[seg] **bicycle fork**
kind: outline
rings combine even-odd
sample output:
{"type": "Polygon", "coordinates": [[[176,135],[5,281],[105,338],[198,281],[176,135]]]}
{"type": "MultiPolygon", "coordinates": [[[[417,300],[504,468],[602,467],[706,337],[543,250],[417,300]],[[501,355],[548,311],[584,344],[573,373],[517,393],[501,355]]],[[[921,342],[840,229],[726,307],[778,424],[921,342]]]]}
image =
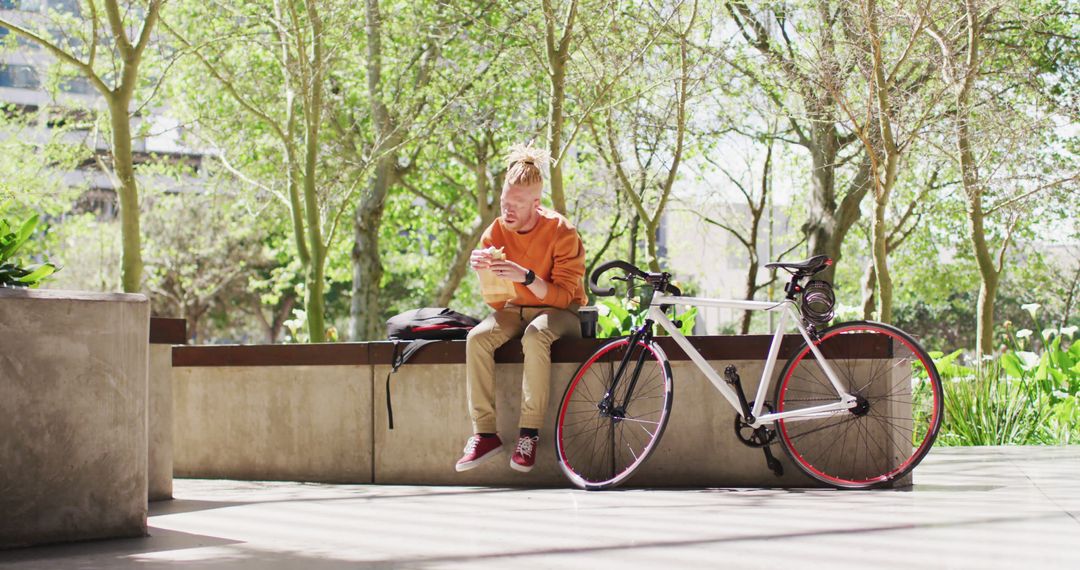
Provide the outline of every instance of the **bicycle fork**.
{"type": "Polygon", "coordinates": [[[651,339],[652,321],[647,319],[643,326],[629,337],[627,350],[621,360],[618,368],[607,391],[601,399],[597,406],[602,416],[610,417],[617,421],[621,420],[626,414],[626,408],[631,399],[646,357],[646,346],[651,339]],[[624,373],[634,353],[634,349],[640,344],[643,345],[638,353],[633,372],[630,376],[629,384],[622,399],[621,406],[616,400],[616,392],[619,385],[624,378],[624,373]]]}

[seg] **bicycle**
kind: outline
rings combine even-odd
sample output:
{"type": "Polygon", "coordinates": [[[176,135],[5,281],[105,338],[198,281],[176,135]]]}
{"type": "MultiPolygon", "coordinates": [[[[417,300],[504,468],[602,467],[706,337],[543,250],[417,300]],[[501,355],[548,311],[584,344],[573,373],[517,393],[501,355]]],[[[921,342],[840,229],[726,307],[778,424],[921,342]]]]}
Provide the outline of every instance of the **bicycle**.
{"type": "Polygon", "coordinates": [[[621,269],[625,276],[611,279],[627,282],[629,296],[638,286],[650,286],[647,320],[628,335],[603,345],[578,368],[565,390],[558,411],[555,435],[557,460],[564,474],[578,487],[591,490],[605,489],[624,483],[655,452],[671,414],[673,387],[671,368],[667,356],[653,338],[654,323],[664,329],[736,411],[735,432],[742,444],[763,449],[768,467],[779,476],[784,468],[769,449],[778,440],[796,466],[812,478],[838,488],[862,489],[885,486],[907,475],[925,456],[933,444],[941,423],[943,409],[941,379],[929,355],[910,335],[890,325],[867,321],[848,322],[817,330],[833,319],[835,299],[829,282],[809,279],[833,263],[825,255],[794,263],[770,263],[765,267],[781,269],[792,275],[781,302],[683,297],[667,272],[648,273],[624,261],[610,261],[595,269],[590,278],[590,289],[598,296],[614,295],[614,287],[603,289],[596,283],[607,270],[621,269]],[[679,331],[679,325],[665,315],[675,304],[780,312],[754,399],[748,402],[735,366],[726,366],[722,377],[679,331]],[[780,372],[771,401],[765,399],[789,319],[804,341],[780,372]]]}

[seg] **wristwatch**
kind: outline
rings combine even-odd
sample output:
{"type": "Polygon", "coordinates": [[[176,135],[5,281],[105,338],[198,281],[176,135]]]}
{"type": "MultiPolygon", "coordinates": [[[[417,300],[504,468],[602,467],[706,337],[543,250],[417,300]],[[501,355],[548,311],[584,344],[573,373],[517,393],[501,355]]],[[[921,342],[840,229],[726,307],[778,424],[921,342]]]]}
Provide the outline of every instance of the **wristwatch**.
{"type": "Polygon", "coordinates": [[[526,274],[522,285],[528,286],[534,282],[536,275],[534,271],[530,269],[526,274]]]}

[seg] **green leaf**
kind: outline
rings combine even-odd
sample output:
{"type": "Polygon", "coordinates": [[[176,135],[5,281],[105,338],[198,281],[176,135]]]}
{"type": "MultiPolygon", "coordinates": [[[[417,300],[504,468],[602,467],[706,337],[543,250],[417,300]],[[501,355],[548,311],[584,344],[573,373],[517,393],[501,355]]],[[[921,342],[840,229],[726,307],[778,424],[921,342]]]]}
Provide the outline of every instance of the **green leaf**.
{"type": "Polygon", "coordinates": [[[38,224],[39,214],[35,214],[27,220],[22,225],[16,235],[16,247],[18,247],[28,239],[38,224]]]}
{"type": "Polygon", "coordinates": [[[7,233],[3,237],[2,246],[0,246],[0,261],[10,258],[29,237],[32,233],[38,222],[38,215],[35,214],[25,222],[16,233],[7,233]]]}
{"type": "Polygon", "coordinates": [[[1025,375],[1025,371],[1022,362],[1015,352],[1006,352],[1000,356],[1000,362],[1006,373],[1010,376],[1018,378],[1023,378],[1025,375]]]}
{"type": "Polygon", "coordinates": [[[1049,377],[1049,354],[1044,352],[1040,358],[1038,367],[1036,370],[1034,380],[1041,382],[1047,380],[1049,377]]]}
{"type": "Polygon", "coordinates": [[[55,272],[58,268],[54,265],[50,263],[46,263],[35,266],[32,266],[27,268],[31,272],[18,279],[21,283],[32,286],[37,284],[41,281],[55,272]]]}

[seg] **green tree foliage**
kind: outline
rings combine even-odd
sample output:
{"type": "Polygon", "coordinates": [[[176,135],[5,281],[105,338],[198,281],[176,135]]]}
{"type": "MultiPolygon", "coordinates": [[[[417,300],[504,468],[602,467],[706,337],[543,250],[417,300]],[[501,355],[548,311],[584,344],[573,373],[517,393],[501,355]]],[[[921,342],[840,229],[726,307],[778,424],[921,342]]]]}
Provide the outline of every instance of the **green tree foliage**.
{"type": "MultiPolygon", "coordinates": [[[[769,280],[764,258],[822,253],[843,259],[834,273],[844,317],[890,318],[941,350],[972,346],[994,336],[994,314],[1018,322],[1021,305],[1038,301],[1053,312],[1057,328],[1075,323],[1078,274],[1068,248],[1076,245],[1076,31],[1061,1],[972,0],[930,4],[915,0],[671,1],[550,0],[524,4],[481,0],[459,2],[246,0],[170,1],[143,51],[146,79],[166,78],[155,97],[184,124],[184,143],[208,152],[184,193],[166,188],[145,199],[147,279],[157,310],[193,317],[202,339],[308,340],[380,338],[387,315],[415,306],[448,304],[482,313],[466,256],[497,215],[508,146],[532,140],[556,157],[544,203],[567,214],[584,235],[590,267],[616,256],[674,271],[671,252],[701,243],[671,243],[672,208],[704,215],[703,201],[740,203],[713,220],[735,237],[737,253],[712,256],[739,264],[737,289],[706,293],[753,297],[769,280]],[[784,221],[771,255],[762,237],[771,215],[784,221]],[[968,62],[972,36],[978,39],[978,57],[968,62]]],[[[28,119],[49,136],[0,136],[0,190],[28,215],[40,211],[47,230],[38,246],[68,266],[73,256],[87,261],[58,275],[55,284],[114,288],[120,277],[98,268],[120,257],[116,225],[71,206],[79,192],[42,173],[97,164],[84,138],[66,158],[53,142],[71,132],[40,127],[66,122],[112,134],[115,126],[97,115],[76,116],[51,107],[28,119]]],[[[91,67],[114,92],[124,68],[122,40],[109,40],[112,23],[103,7],[98,30],[102,48],[91,67]]],[[[72,61],[50,74],[50,86],[86,70],[72,61]]],[[[69,16],[65,32],[93,25],[87,2],[82,16],[69,16]]],[[[123,15],[136,44],[146,10],[123,15]]],[[[143,117],[148,91],[116,116],[143,117]]],[[[57,45],[89,61],[87,42],[57,45]]],[[[149,166],[134,170],[143,182],[161,174],[149,166]]],[[[25,127],[0,118],[0,131],[16,133],[25,127]]],[[[148,134],[150,121],[135,121],[134,138],[148,134]]],[[[109,172],[115,169],[109,156],[99,157],[109,172]]]]}

